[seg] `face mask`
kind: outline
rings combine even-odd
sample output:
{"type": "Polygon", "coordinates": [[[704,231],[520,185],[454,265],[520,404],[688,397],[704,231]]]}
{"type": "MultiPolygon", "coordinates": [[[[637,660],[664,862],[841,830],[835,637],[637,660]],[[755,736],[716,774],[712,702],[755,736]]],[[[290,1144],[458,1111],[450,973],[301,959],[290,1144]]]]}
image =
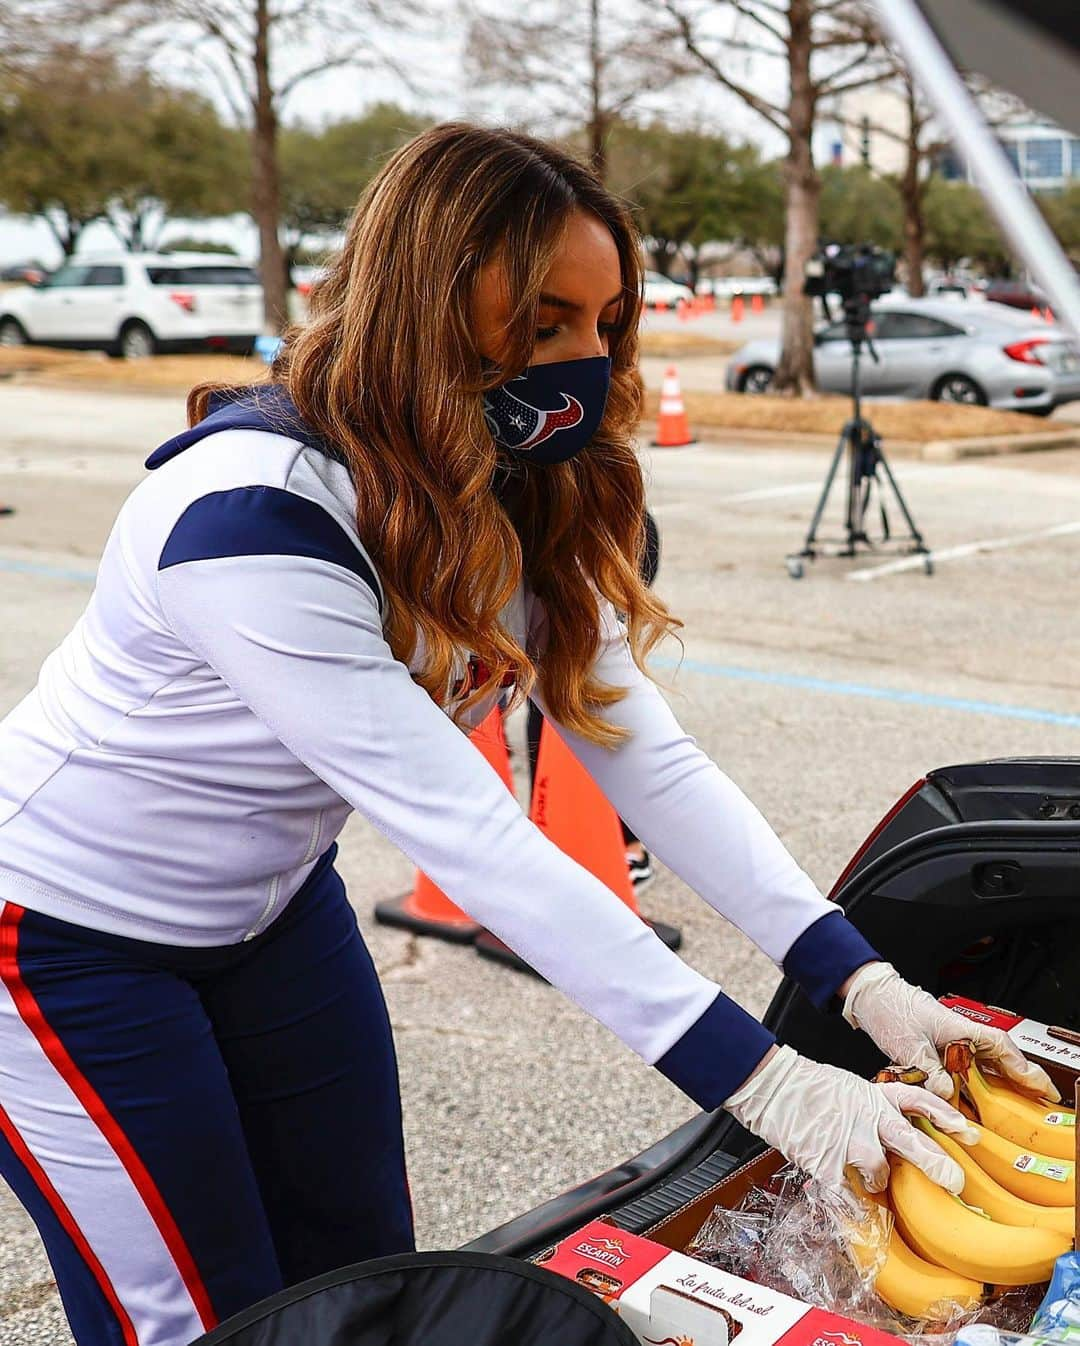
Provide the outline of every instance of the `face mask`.
{"type": "MultiPolygon", "coordinates": [[[[567,461],[586,447],[602,422],[611,378],[611,357],[602,356],[533,365],[504,385],[483,394],[485,418],[496,443],[526,461],[547,465],[567,461]]],[[[492,361],[483,361],[487,367],[495,367],[492,361]]]]}

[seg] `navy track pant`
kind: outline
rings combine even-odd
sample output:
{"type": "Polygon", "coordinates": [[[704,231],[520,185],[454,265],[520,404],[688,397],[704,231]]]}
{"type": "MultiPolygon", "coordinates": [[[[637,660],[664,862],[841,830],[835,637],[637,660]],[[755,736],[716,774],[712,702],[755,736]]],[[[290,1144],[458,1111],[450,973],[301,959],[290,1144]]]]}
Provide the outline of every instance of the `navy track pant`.
{"type": "Polygon", "coordinates": [[[78,1346],[183,1346],[234,1312],[290,1284],[352,1262],[413,1249],[412,1217],[405,1172],[396,1060],[383,996],[329,850],[277,921],[249,942],[215,949],[166,947],[95,932],[0,903],[0,1172],[38,1224],[78,1346]]]}

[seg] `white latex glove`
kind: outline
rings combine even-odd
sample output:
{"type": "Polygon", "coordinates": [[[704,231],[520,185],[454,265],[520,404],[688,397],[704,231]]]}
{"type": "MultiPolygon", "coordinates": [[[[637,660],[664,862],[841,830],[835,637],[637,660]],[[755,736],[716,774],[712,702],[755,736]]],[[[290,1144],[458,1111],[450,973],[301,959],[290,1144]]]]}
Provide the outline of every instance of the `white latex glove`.
{"type": "Polygon", "coordinates": [[[906,1111],[927,1117],[939,1130],[955,1135],[962,1143],[973,1144],[979,1136],[961,1113],[920,1087],[897,1084],[873,1084],[839,1068],[810,1061],[784,1045],[726,1101],[724,1106],[738,1121],[831,1190],[846,1191],[844,1168],[850,1164],[859,1171],[869,1191],[883,1191],[890,1178],[886,1150],[909,1158],[936,1183],[959,1195],[966,1181],[961,1167],[903,1115],[906,1111]]]}
{"type": "Polygon", "coordinates": [[[953,1083],[943,1066],[939,1052],[952,1042],[973,1042],[977,1059],[992,1063],[995,1070],[1026,1093],[1057,1102],[1061,1096],[1043,1069],[1026,1059],[1003,1030],[979,1024],[941,1005],[929,993],[904,981],[889,963],[877,962],[866,965],[853,977],[843,1004],[843,1015],[849,1024],[866,1032],[892,1063],[905,1067],[917,1067],[927,1072],[926,1088],[943,1098],[952,1097],[953,1083]]]}

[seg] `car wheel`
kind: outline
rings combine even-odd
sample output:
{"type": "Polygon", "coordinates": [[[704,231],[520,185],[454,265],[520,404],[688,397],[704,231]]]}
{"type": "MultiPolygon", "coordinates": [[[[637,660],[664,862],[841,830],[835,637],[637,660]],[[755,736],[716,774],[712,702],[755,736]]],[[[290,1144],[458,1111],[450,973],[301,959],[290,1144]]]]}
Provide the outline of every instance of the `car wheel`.
{"type": "Polygon", "coordinates": [[[949,374],[942,377],[934,387],[931,393],[932,400],[970,405],[986,405],[988,400],[985,392],[980,385],[966,375],[958,374],[949,374]]]}
{"type": "Polygon", "coordinates": [[[771,384],[774,373],[773,369],[765,366],[750,366],[741,376],[738,382],[738,392],[753,394],[762,394],[768,391],[771,384]]]}
{"type": "Polygon", "coordinates": [[[18,320],[10,316],[5,316],[0,321],[0,347],[17,347],[27,344],[28,339],[26,331],[18,320]]]}
{"type": "Polygon", "coordinates": [[[121,331],[118,343],[119,354],[122,358],[130,360],[148,358],[156,352],[156,342],[152,332],[143,322],[133,321],[126,324],[121,331]]]}

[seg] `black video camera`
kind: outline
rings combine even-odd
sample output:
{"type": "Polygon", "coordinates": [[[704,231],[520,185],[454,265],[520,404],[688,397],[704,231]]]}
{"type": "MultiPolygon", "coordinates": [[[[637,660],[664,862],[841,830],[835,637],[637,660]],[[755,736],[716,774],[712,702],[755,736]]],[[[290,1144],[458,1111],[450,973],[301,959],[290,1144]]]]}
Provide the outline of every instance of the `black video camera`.
{"type": "Polygon", "coordinates": [[[831,294],[839,296],[842,301],[860,300],[871,301],[890,291],[895,283],[896,257],[893,252],[870,245],[826,244],[806,263],[804,294],[824,299],[831,294]]]}

